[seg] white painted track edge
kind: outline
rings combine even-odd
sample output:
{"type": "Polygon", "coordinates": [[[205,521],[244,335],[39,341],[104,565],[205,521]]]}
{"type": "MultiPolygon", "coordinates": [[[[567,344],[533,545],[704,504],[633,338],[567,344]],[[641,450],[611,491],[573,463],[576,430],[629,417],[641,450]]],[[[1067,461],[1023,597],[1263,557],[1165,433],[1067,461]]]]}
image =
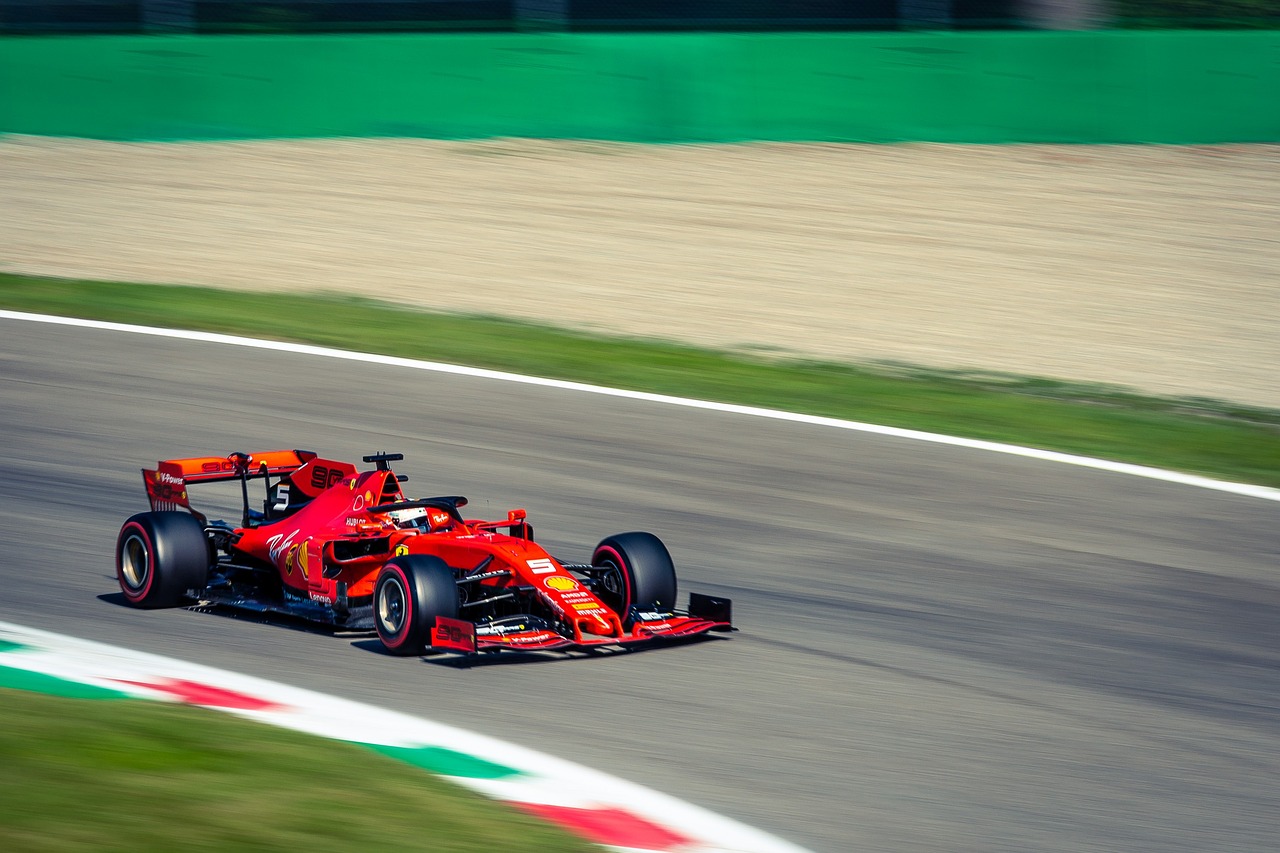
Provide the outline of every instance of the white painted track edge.
{"type": "Polygon", "coordinates": [[[1280,489],[1221,480],[1164,469],[1009,444],[771,409],[664,395],[450,364],[287,342],[272,341],[225,334],[136,325],[5,310],[0,310],[0,319],[34,322],[286,352],[524,384],[635,400],[845,430],[1017,456],[1218,491],[1258,499],[1280,501],[1280,489]]]}

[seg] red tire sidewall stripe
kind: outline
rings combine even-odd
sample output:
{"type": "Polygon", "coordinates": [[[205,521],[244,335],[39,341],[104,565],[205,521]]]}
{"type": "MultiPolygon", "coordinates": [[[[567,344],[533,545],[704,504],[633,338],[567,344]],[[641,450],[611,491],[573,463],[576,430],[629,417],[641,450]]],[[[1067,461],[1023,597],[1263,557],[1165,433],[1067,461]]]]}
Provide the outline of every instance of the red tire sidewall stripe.
{"type": "MultiPolygon", "coordinates": [[[[412,632],[412,627],[415,616],[413,600],[414,596],[407,574],[399,565],[388,564],[385,569],[392,572],[398,577],[402,587],[404,603],[404,617],[400,630],[396,636],[382,637],[385,644],[393,650],[403,647],[412,632]]],[[[379,627],[383,624],[378,620],[379,627]]]]}
{"type": "Polygon", "coordinates": [[[124,596],[133,602],[141,602],[145,600],[154,584],[156,556],[154,542],[148,531],[138,522],[128,521],[122,529],[118,539],[117,550],[117,578],[124,596]],[[147,553],[147,571],[145,581],[141,589],[137,591],[131,590],[124,579],[122,546],[128,537],[135,533],[141,538],[147,553]]]}

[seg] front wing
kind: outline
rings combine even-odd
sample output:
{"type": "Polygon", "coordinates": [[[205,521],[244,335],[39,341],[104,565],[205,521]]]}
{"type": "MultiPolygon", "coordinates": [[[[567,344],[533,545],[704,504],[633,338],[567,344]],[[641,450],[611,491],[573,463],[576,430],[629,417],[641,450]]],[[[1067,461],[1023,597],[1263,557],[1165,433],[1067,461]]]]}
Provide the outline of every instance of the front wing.
{"type": "Polygon", "coordinates": [[[536,618],[526,618],[503,623],[481,624],[445,617],[437,617],[431,644],[432,650],[472,654],[505,650],[532,651],[568,650],[615,646],[627,646],[665,640],[687,638],[711,632],[733,632],[730,600],[695,594],[691,595],[689,613],[667,612],[635,613],[630,631],[622,636],[583,635],[579,637],[567,637],[536,618]]]}

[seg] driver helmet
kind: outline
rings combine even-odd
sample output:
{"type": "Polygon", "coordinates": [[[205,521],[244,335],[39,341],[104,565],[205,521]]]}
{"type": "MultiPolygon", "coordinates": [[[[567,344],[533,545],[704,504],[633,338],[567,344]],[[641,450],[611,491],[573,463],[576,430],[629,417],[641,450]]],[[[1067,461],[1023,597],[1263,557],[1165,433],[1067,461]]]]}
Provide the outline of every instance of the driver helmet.
{"type": "Polygon", "coordinates": [[[414,507],[405,509],[391,511],[387,513],[396,526],[402,528],[416,527],[421,528],[428,524],[426,507],[414,507]]]}

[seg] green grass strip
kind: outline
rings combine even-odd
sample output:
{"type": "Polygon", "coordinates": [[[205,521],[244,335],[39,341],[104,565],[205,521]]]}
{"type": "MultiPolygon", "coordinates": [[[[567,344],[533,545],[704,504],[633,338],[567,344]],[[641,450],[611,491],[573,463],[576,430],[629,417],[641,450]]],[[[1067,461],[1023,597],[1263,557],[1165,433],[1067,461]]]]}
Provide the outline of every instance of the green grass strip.
{"type": "Polygon", "coordinates": [[[607,338],[490,317],[437,314],[352,297],[244,293],[201,288],[58,280],[0,274],[0,305],[10,309],[139,324],[238,334],[487,368],[630,389],[785,410],[1015,444],[1153,466],[1280,488],[1280,412],[1206,399],[1149,397],[1115,388],[1017,376],[892,366],[770,359],[648,340],[607,338]]]}
{"type": "Polygon", "coordinates": [[[523,851],[527,853],[583,853],[600,849],[500,803],[488,800],[367,749],[249,722],[207,710],[141,701],[95,702],[0,689],[0,833],[6,853],[58,853],[76,850],[163,853],[179,850],[348,852],[355,850],[402,851],[523,851]]]}
{"type": "Polygon", "coordinates": [[[121,691],[63,679],[52,676],[15,667],[0,665],[0,688],[21,690],[68,698],[91,699],[124,699],[128,696],[121,691]]]}

